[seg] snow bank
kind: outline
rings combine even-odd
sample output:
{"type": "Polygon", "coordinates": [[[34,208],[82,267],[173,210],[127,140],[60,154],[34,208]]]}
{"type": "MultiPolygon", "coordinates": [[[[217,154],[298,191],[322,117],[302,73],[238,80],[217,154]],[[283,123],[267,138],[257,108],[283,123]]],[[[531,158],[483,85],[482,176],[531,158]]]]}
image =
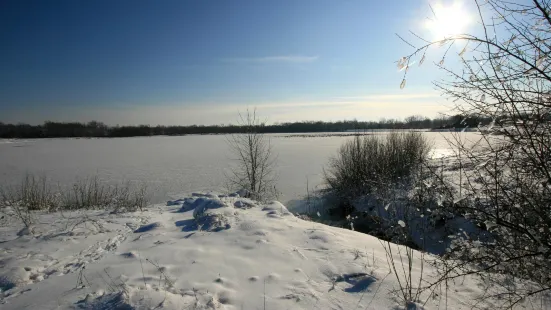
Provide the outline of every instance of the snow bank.
{"type": "MultiPolygon", "coordinates": [[[[150,206],[146,211],[122,214],[94,211],[65,213],[37,214],[38,220],[31,235],[18,236],[21,226],[11,213],[0,231],[0,308],[7,309],[216,309],[385,309],[402,308],[403,302],[393,293],[399,286],[394,274],[390,274],[384,249],[379,240],[368,235],[303,220],[296,217],[280,202],[263,205],[245,198],[216,195],[194,195],[159,205],[150,206]]],[[[470,278],[461,283],[451,284],[453,291],[447,301],[450,309],[468,308],[468,302],[484,293],[470,278]]],[[[427,309],[438,307],[439,299],[428,298],[427,309]]],[[[434,270],[426,264],[423,271],[427,280],[434,270]]],[[[421,270],[416,264],[412,271],[416,280],[421,270]]]]}

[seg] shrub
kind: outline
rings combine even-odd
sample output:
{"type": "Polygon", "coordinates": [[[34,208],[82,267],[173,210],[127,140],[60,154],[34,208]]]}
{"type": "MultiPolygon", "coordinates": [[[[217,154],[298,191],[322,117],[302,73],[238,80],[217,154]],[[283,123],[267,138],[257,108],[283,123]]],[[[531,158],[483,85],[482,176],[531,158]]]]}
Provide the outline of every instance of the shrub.
{"type": "Polygon", "coordinates": [[[96,177],[87,178],[76,181],[70,188],[66,189],[60,187],[54,190],[45,176],[26,175],[19,185],[0,188],[0,208],[11,208],[17,217],[28,227],[34,223],[34,211],[46,211],[50,212],[59,210],[100,209],[110,210],[114,212],[130,212],[143,209],[149,203],[149,196],[145,185],[133,186],[129,183],[110,185],[102,182],[96,177]]]}
{"type": "Polygon", "coordinates": [[[39,177],[27,174],[23,179],[19,185],[8,187],[0,188],[0,208],[10,207],[18,218],[22,221],[25,226],[28,227],[33,224],[34,218],[31,211],[40,210],[49,210],[55,208],[57,208],[59,201],[54,193],[48,185],[46,177],[42,176],[39,177]]]}
{"type": "Polygon", "coordinates": [[[393,132],[384,136],[358,136],[342,145],[336,157],[331,159],[329,167],[324,176],[329,192],[336,195],[343,203],[350,204],[355,199],[371,193],[377,188],[389,186],[395,183],[401,183],[410,181],[415,172],[423,165],[431,148],[429,143],[422,133],[416,132],[399,133],[393,132]]]}
{"type": "Polygon", "coordinates": [[[227,142],[231,152],[235,160],[235,164],[226,178],[228,182],[228,188],[232,191],[245,190],[247,197],[257,200],[269,200],[277,197],[278,192],[276,188],[277,176],[275,172],[276,158],[272,148],[269,136],[261,133],[261,129],[266,125],[260,120],[256,114],[256,108],[253,111],[247,110],[244,115],[239,114],[239,124],[245,132],[241,134],[233,134],[227,137],[227,142]]]}
{"type": "Polygon", "coordinates": [[[16,202],[20,205],[30,210],[46,210],[51,208],[57,206],[58,202],[56,195],[51,189],[45,176],[36,176],[27,174],[18,185],[2,190],[2,199],[4,203],[9,202],[16,202]]]}
{"type": "Polygon", "coordinates": [[[96,177],[92,177],[79,180],[68,190],[63,192],[62,197],[62,208],[67,210],[88,209],[111,209],[115,212],[131,211],[142,210],[148,203],[148,198],[147,189],[145,185],[134,187],[129,183],[110,185],[102,182],[96,177]]]}
{"type": "Polygon", "coordinates": [[[62,200],[62,208],[67,210],[88,209],[98,208],[104,206],[110,205],[115,194],[114,188],[109,187],[101,183],[97,177],[91,177],[93,178],[88,178],[77,180],[70,189],[63,191],[62,200]]]}

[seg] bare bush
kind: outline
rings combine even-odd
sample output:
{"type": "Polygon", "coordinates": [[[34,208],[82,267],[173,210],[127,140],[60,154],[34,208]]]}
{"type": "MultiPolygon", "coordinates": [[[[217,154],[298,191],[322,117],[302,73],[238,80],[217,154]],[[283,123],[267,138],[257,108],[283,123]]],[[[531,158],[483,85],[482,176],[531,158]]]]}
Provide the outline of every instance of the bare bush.
{"type": "Polygon", "coordinates": [[[147,185],[144,182],[133,189],[129,185],[125,187],[126,190],[125,195],[118,195],[117,202],[114,211],[117,212],[124,211],[129,212],[138,211],[136,210],[142,211],[149,204],[150,200],[150,196],[147,185]]]}
{"type": "Polygon", "coordinates": [[[95,209],[110,205],[113,201],[116,194],[115,188],[106,185],[101,182],[97,176],[90,178],[80,179],[75,182],[72,187],[63,192],[62,199],[62,208],[66,210],[89,209],[95,209]]]}
{"type": "Polygon", "coordinates": [[[387,186],[392,186],[396,183],[402,183],[410,181],[415,171],[419,169],[425,161],[430,150],[430,144],[422,134],[417,132],[398,133],[393,132],[381,137],[373,135],[357,137],[341,146],[338,155],[330,161],[329,167],[324,176],[329,191],[337,196],[343,201],[350,202],[359,197],[372,193],[375,189],[387,186]]]}
{"type": "Polygon", "coordinates": [[[149,202],[146,184],[135,186],[128,182],[113,185],[101,182],[97,176],[93,177],[79,180],[68,190],[62,193],[62,208],[66,210],[89,209],[108,209],[114,212],[130,212],[143,209],[149,202]]]}
{"type": "Polygon", "coordinates": [[[247,110],[245,115],[239,114],[239,126],[244,129],[244,133],[230,135],[227,140],[229,146],[233,155],[235,156],[236,164],[232,169],[227,178],[231,190],[246,190],[251,198],[261,200],[277,198],[275,165],[276,161],[269,137],[258,130],[264,126],[256,114],[256,110],[251,111],[247,110]]]}
{"type": "Polygon", "coordinates": [[[424,252],[417,252],[419,257],[415,257],[416,251],[410,247],[406,246],[396,245],[389,242],[381,242],[381,243],[384,248],[390,272],[395,276],[398,286],[393,293],[395,293],[403,304],[405,309],[414,308],[413,303],[420,302],[421,295],[425,289],[423,280],[424,272],[425,256],[424,252]]]}
{"type": "Polygon", "coordinates": [[[35,176],[27,174],[18,186],[5,186],[0,189],[0,208],[10,208],[14,213],[28,228],[34,221],[36,211],[52,212],[62,210],[80,210],[101,209],[110,210],[114,212],[130,212],[144,209],[149,202],[149,194],[144,184],[134,186],[130,183],[125,183],[112,185],[102,182],[96,177],[87,178],[76,181],[73,185],[66,189],[58,186],[53,188],[45,176],[35,176]]]}
{"type": "Polygon", "coordinates": [[[32,211],[41,210],[49,210],[57,208],[59,203],[58,196],[50,189],[46,176],[34,176],[27,173],[19,185],[11,186],[0,188],[0,208],[10,207],[18,218],[22,221],[25,226],[28,227],[34,222],[34,217],[32,211]]]}
{"type": "Polygon", "coordinates": [[[551,2],[544,0],[535,0],[518,3],[502,0],[475,1],[480,27],[479,35],[463,34],[432,40],[421,40],[421,45],[415,48],[413,53],[399,60],[399,67],[408,69],[416,55],[424,55],[430,47],[443,48],[443,56],[438,65],[451,78],[435,83],[442,93],[457,103],[456,109],[466,117],[473,115],[494,119],[490,125],[480,129],[482,139],[487,147],[475,149],[455,140],[458,151],[457,160],[464,166],[475,167],[464,175],[464,181],[460,182],[460,192],[446,211],[469,219],[490,234],[488,238],[458,237],[445,257],[453,260],[442,260],[442,281],[472,274],[488,279],[485,283],[491,283],[486,297],[496,297],[503,301],[500,307],[511,308],[520,302],[551,291],[551,234],[551,56],[551,14],[551,2]],[[460,65],[458,70],[444,62],[452,45],[464,46],[458,58],[460,65]]]}

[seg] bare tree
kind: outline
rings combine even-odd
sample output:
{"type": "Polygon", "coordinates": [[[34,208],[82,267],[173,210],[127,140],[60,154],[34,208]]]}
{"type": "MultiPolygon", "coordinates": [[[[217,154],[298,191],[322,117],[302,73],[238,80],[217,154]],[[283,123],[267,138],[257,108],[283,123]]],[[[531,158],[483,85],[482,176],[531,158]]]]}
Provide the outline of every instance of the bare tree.
{"type": "Polygon", "coordinates": [[[422,64],[428,50],[433,48],[442,50],[442,57],[434,63],[448,74],[448,78],[435,83],[436,87],[456,104],[456,108],[465,118],[471,116],[488,117],[493,120],[489,126],[481,127],[481,141],[476,148],[468,147],[458,139],[453,140],[461,166],[477,167],[465,173],[459,194],[448,205],[448,211],[470,219],[484,229],[486,238],[468,236],[457,238],[445,257],[454,260],[442,260],[442,276],[438,281],[445,281],[467,275],[477,275],[488,280],[487,297],[498,297],[503,308],[511,308],[520,302],[551,292],[551,166],[551,2],[547,0],[534,0],[519,2],[504,0],[474,0],[477,15],[480,35],[460,34],[434,40],[427,40],[412,32],[421,45],[402,39],[415,50],[398,61],[398,66],[405,70],[401,88],[405,87],[407,71],[419,55],[422,64]],[[452,46],[459,46],[457,58],[460,66],[449,66],[452,46]]]}
{"type": "Polygon", "coordinates": [[[275,158],[269,137],[259,130],[266,124],[261,122],[256,114],[256,108],[251,111],[248,108],[244,115],[239,112],[239,126],[241,129],[241,133],[229,135],[227,141],[233,155],[235,156],[236,164],[227,176],[231,190],[246,190],[251,198],[261,200],[272,199],[277,197],[277,191],[275,186],[277,178],[275,171],[276,158],[275,158]]]}

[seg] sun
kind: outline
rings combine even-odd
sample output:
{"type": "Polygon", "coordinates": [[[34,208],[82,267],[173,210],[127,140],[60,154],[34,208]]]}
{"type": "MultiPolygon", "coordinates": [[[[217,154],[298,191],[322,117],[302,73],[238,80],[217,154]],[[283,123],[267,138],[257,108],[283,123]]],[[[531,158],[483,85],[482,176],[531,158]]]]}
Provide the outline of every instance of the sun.
{"type": "Polygon", "coordinates": [[[462,2],[457,1],[449,5],[445,5],[441,3],[437,3],[432,6],[433,13],[426,21],[426,27],[432,34],[436,40],[447,38],[459,35],[464,33],[472,20],[471,14],[464,8],[462,2]]]}

